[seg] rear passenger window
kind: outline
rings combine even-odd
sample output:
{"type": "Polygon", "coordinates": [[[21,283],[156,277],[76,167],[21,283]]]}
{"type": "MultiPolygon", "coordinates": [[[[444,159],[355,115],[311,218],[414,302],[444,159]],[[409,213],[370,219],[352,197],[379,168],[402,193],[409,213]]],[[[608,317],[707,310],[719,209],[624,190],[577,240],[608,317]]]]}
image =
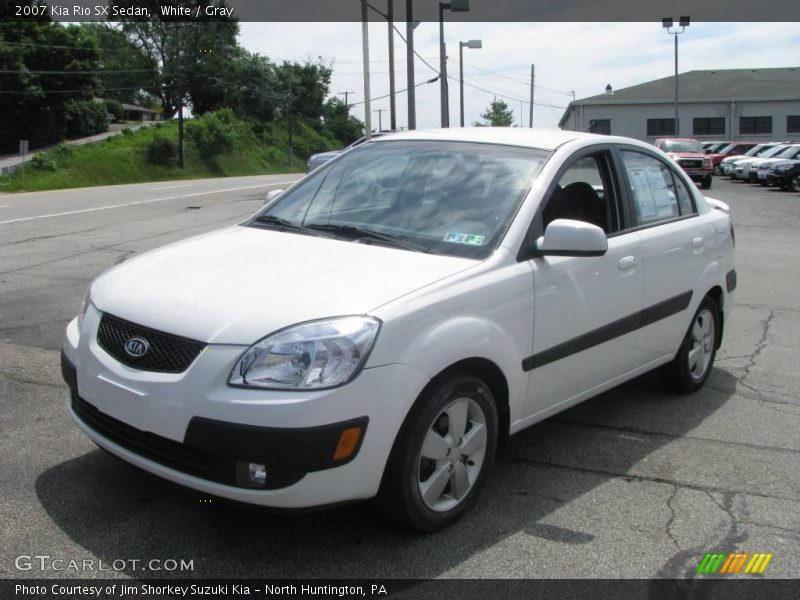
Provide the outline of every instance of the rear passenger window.
{"type": "Polygon", "coordinates": [[[646,225],[695,213],[690,193],[683,182],[673,175],[672,171],[666,164],[655,158],[639,152],[624,150],[621,153],[626,172],[634,205],[636,225],[646,225]]]}

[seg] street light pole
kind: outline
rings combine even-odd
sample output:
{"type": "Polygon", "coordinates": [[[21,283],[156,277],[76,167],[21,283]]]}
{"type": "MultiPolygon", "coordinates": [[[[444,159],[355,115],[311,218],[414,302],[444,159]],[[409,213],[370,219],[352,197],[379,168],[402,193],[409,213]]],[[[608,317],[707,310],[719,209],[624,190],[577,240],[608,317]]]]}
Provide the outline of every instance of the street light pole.
{"type": "Polygon", "coordinates": [[[463,56],[463,48],[466,47],[472,49],[478,49],[482,47],[482,40],[470,40],[466,42],[460,41],[459,44],[459,58],[460,80],[460,127],[465,127],[464,92],[463,56]]]}
{"type": "Polygon", "coordinates": [[[680,135],[679,118],[679,92],[678,69],[678,36],[685,31],[686,27],[690,25],[690,16],[681,16],[679,20],[680,31],[675,27],[675,31],[671,31],[674,23],[673,17],[668,17],[662,18],[662,27],[667,29],[667,33],[674,36],[674,75],[675,79],[674,118],[674,134],[676,137],[680,135]]]}
{"type": "Polygon", "coordinates": [[[440,82],[441,126],[444,128],[449,127],[449,99],[446,50],[444,38],[444,10],[448,9],[454,12],[465,12],[469,10],[469,0],[452,0],[449,3],[439,2],[440,55],[440,82]]]}
{"type": "Polygon", "coordinates": [[[386,112],[386,109],[377,109],[372,112],[377,112],[379,117],[379,125],[378,132],[382,132],[382,112],[386,112]]]}
{"type": "Polygon", "coordinates": [[[396,128],[396,109],[395,86],[394,49],[394,0],[388,0],[387,14],[388,30],[388,47],[389,69],[390,117],[390,128],[393,132],[396,128]]]}

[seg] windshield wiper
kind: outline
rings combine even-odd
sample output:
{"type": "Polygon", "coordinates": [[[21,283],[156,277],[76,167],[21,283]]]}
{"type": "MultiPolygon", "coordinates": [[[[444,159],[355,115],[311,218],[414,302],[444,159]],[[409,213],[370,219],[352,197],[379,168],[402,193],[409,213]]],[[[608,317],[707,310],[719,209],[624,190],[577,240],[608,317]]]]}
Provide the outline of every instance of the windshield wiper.
{"type": "Polygon", "coordinates": [[[291,222],[291,221],[269,214],[259,215],[252,219],[253,222],[262,224],[275,226],[280,229],[303,232],[312,235],[321,235],[325,237],[337,237],[333,235],[328,235],[324,232],[291,222]]]}
{"type": "Polygon", "coordinates": [[[357,240],[364,239],[375,241],[400,248],[419,252],[428,253],[428,249],[422,245],[416,244],[395,236],[378,232],[358,226],[339,224],[312,223],[305,226],[310,229],[318,230],[357,240]]]}

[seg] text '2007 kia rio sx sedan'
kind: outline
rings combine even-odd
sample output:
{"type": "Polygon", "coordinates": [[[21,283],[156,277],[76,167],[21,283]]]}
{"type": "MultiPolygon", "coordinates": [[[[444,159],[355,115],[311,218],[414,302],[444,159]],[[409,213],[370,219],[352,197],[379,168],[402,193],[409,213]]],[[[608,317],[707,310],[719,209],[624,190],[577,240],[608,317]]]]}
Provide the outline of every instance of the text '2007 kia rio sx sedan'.
{"type": "Polygon", "coordinates": [[[435,530],[456,521],[474,501],[486,479],[500,439],[649,370],[661,367],[667,384],[688,393],[704,385],[713,364],[736,284],[733,231],[725,203],[704,198],[676,163],[652,146],[626,138],[557,131],[478,128],[403,133],[385,136],[348,151],[277,196],[245,222],[143,254],[104,273],[91,284],[79,316],[67,326],[62,362],[71,414],[84,433],[109,452],[156,475],[218,497],[276,508],[307,508],[375,497],[389,516],[422,530],[435,530]]]}

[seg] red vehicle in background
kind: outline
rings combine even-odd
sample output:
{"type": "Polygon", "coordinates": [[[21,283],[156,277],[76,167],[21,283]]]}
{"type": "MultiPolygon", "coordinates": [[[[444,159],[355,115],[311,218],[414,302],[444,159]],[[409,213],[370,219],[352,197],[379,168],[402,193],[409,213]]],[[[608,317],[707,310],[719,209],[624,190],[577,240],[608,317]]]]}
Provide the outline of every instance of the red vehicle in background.
{"type": "Polygon", "coordinates": [[[722,173],[720,164],[723,159],[729,156],[733,156],[742,155],[755,146],[760,142],[731,142],[716,152],[706,155],[712,159],[714,174],[721,175],[722,173]]]}
{"type": "Polygon", "coordinates": [[[675,159],[691,179],[700,184],[703,189],[711,188],[712,181],[713,163],[698,140],[689,138],[660,138],[655,140],[655,146],[675,159]]]}

